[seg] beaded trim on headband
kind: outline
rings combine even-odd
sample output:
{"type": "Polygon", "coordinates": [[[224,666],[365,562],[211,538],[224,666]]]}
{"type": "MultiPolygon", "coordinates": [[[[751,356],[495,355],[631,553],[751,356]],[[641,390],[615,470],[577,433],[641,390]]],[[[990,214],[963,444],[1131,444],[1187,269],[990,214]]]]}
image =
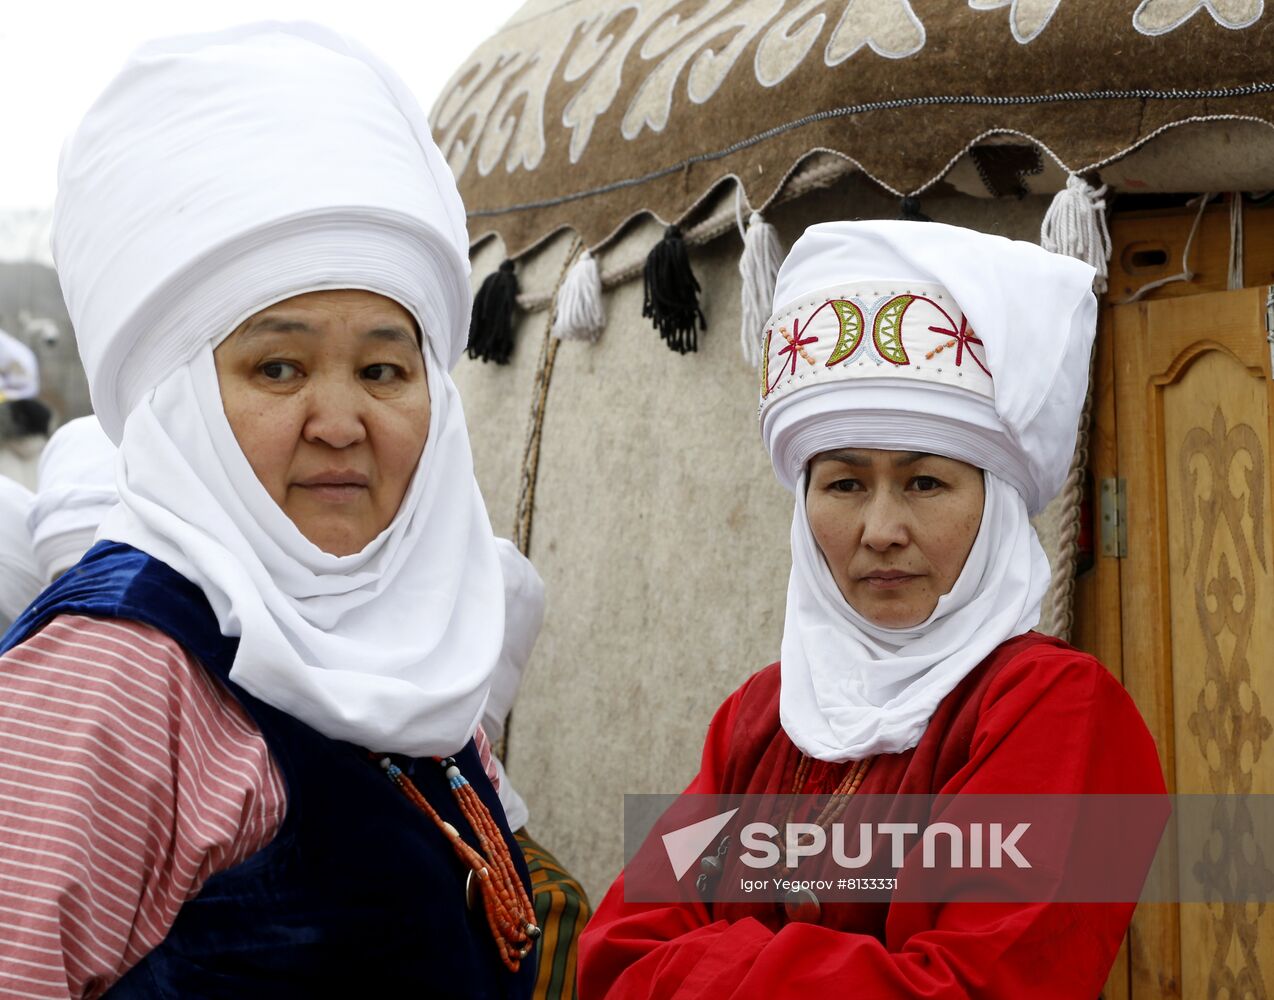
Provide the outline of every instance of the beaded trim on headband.
{"type": "Polygon", "coordinates": [[[807,386],[874,378],[913,378],[959,388],[992,400],[993,387],[982,344],[947,290],[939,284],[916,282],[851,282],[810,293],[773,315],[763,331],[759,410],[807,386]]]}

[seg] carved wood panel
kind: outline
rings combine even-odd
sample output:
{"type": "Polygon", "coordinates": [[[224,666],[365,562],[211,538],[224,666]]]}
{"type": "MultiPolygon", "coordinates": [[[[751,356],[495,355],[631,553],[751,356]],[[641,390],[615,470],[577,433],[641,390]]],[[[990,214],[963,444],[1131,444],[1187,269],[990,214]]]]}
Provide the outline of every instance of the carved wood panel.
{"type": "MultiPolygon", "coordinates": [[[[1271,790],[1271,711],[1274,707],[1274,681],[1269,670],[1253,670],[1274,648],[1274,622],[1268,612],[1274,597],[1267,546],[1269,473],[1265,385],[1224,350],[1204,350],[1162,395],[1168,521],[1174,717],[1178,791],[1232,796],[1271,790]]],[[[1262,999],[1270,996],[1274,973],[1274,924],[1263,905],[1186,905],[1181,910],[1182,941],[1200,945],[1182,949],[1184,995],[1262,999]]],[[[1270,859],[1248,856],[1240,844],[1224,838],[1210,856],[1192,860],[1204,883],[1231,897],[1238,886],[1271,883],[1270,859]]],[[[1253,819],[1243,804],[1221,806],[1226,815],[1217,816],[1217,829],[1250,829],[1253,819]]]]}
{"type": "MultiPolygon", "coordinates": [[[[1158,742],[1171,791],[1231,795],[1274,791],[1274,672],[1268,667],[1274,640],[1274,556],[1271,550],[1271,386],[1264,320],[1264,289],[1248,289],[1116,307],[1110,311],[1115,342],[1119,474],[1126,479],[1130,550],[1120,572],[1124,678],[1158,742]]],[[[1188,903],[1141,906],[1130,939],[1132,997],[1238,998],[1257,1000],[1274,996],[1274,906],[1188,903]]],[[[1263,859],[1218,836],[1203,856],[1183,860],[1208,886],[1274,884],[1273,859],[1263,859]]],[[[1252,821],[1230,798],[1217,828],[1252,821]]]]}

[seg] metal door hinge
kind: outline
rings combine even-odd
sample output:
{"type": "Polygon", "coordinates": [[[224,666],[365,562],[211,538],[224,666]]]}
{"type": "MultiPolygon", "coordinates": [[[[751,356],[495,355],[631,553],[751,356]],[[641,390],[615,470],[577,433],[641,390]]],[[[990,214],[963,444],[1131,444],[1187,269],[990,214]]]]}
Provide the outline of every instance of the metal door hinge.
{"type": "Polygon", "coordinates": [[[1127,554],[1127,526],[1125,480],[1121,478],[1102,478],[1100,485],[1100,551],[1103,556],[1113,558],[1125,558],[1127,554]]]}

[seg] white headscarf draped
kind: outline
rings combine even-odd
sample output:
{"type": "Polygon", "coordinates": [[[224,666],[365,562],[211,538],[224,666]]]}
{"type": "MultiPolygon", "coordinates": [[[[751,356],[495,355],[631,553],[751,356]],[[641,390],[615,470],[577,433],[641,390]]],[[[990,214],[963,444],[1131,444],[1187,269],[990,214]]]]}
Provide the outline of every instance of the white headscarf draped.
{"type": "MultiPolygon", "coordinates": [[[[503,646],[492,678],[491,693],[482,721],[484,730],[495,744],[504,738],[506,723],[519,691],[523,675],[542,627],[545,613],[545,590],[543,580],[531,562],[508,539],[496,539],[505,589],[505,630],[503,646]]],[[[526,826],[530,810],[510,781],[500,758],[495,756],[494,761],[500,777],[499,796],[512,830],[526,826]]]]}
{"type": "Polygon", "coordinates": [[[828,761],[854,760],[915,747],[940,701],[999,644],[1036,626],[1051,570],[1028,517],[1056,494],[1068,470],[1084,395],[1096,313],[1091,267],[1035,246],[934,223],[864,222],[814,225],[794,245],[778,276],[775,314],[767,325],[761,411],[762,433],[780,481],[795,493],[790,580],[781,656],[780,717],[786,733],[805,754],[828,761]],[[980,527],[961,574],[927,620],[909,629],[888,629],[870,623],[844,600],[813,537],[804,506],[807,464],[816,454],[838,447],[925,451],[983,467],[986,500],[980,527]]]}
{"type": "Polygon", "coordinates": [[[98,415],[107,434],[120,443],[119,505],[105,521],[99,536],[132,544],[170,565],[203,589],[225,634],[241,639],[230,677],[247,690],[332,738],[411,755],[453,754],[472,736],[482,712],[503,635],[503,587],[495,543],[474,476],[463,410],[448,371],[464,349],[469,311],[467,244],[462,203],[420,108],[394,73],[352,42],[317,26],[265,24],[149,44],[139,51],[89,112],[63,153],[52,243],[98,415]],[[302,536],[257,480],[230,430],[221,403],[211,351],[243,320],[274,302],[309,291],[339,288],[369,289],[403,304],[423,330],[432,416],[424,453],[394,521],[359,553],[341,557],[322,552],[302,536]]]}
{"type": "Polygon", "coordinates": [[[27,518],[33,499],[32,493],[20,484],[4,476],[0,476],[0,635],[17,618],[42,589],[43,585],[27,529],[27,518]]]}
{"type": "Polygon", "coordinates": [[[38,470],[38,489],[28,520],[32,543],[46,584],[74,564],[92,546],[99,526],[107,513],[118,501],[115,479],[117,449],[102,430],[96,418],[92,415],[68,421],[51,436],[41,455],[38,470]]]}
{"type": "Polygon", "coordinates": [[[536,568],[509,539],[498,538],[496,542],[504,585],[506,617],[504,639],[498,663],[492,678],[490,698],[483,719],[484,728],[493,741],[498,742],[503,738],[507,718],[515,703],[525,671],[542,628],[545,614],[545,585],[536,568]]]}
{"type": "MultiPolygon", "coordinates": [[[[500,650],[495,672],[490,680],[490,696],[482,720],[483,728],[495,744],[505,738],[505,726],[522,682],[522,676],[544,623],[544,582],[531,562],[507,539],[496,539],[500,568],[505,581],[505,646],[500,650]]],[[[508,777],[503,762],[497,756],[494,760],[499,776],[499,804],[504,805],[509,829],[525,827],[530,811],[508,777]]]]}

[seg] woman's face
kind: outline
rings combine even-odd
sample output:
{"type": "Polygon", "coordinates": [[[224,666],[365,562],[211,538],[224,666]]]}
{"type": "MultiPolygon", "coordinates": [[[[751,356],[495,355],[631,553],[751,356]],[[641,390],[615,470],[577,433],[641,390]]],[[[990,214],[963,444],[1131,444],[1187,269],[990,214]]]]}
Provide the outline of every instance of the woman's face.
{"type": "Polygon", "coordinates": [[[415,319],[400,304],[362,289],[309,292],[283,301],[254,314],[215,349],[215,361],[225,413],[239,445],[265,489],[306,538],[328,554],[347,555],[360,551],[391,523],[400,506],[424,447],[430,424],[430,399],[415,319]]]}
{"type": "Polygon", "coordinates": [[[843,597],[859,613],[878,626],[901,628],[917,625],[930,617],[940,597],[949,592],[960,574],[980,526],[984,499],[982,470],[963,462],[923,453],[861,449],[842,449],[819,454],[810,462],[806,503],[811,530],[843,597]]]}

